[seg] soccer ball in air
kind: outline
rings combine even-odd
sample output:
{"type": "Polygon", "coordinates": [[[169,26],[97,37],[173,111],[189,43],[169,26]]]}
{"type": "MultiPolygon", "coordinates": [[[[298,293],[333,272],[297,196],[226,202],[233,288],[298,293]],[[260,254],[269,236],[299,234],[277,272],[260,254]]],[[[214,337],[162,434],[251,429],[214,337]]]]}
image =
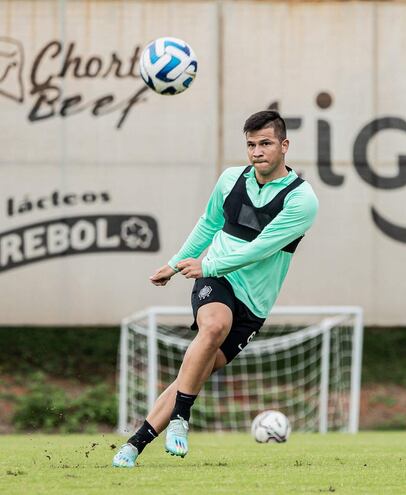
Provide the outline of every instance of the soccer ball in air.
{"type": "Polygon", "coordinates": [[[157,93],[164,95],[172,95],[180,93],[189,88],[195,78],[197,69],[197,59],[191,47],[185,42],[177,38],[163,37],[155,40],[147,45],[141,55],[140,62],[140,74],[146,84],[157,93]]]}
{"type": "Polygon", "coordinates": [[[291,427],[288,418],[281,412],[272,410],[268,410],[261,413],[254,418],[251,428],[251,432],[256,441],[260,443],[274,442],[279,443],[286,442],[291,432],[291,427]]]}

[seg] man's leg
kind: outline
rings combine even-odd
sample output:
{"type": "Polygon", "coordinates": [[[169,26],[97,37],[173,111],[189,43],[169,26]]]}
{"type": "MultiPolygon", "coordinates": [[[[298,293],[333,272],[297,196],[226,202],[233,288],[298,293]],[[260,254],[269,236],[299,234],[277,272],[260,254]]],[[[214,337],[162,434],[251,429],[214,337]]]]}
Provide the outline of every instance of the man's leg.
{"type": "Polygon", "coordinates": [[[233,320],[233,316],[230,308],[222,303],[213,302],[199,308],[197,315],[198,333],[186,352],[177,378],[178,390],[188,394],[197,395],[211,373],[217,356],[217,352],[227,336],[230,332],[233,320]]]}
{"type": "Polygon", "coordinates": [[[188,444],[187,439],[190,410],[200,390],[212,371],[221,345],[231,330],[233,319],[232,311],[226,304],[214,302],[202,306],[198,309],[197,316],[198,334],[189,347],[184,357],[177,379],[177,392],[175,406],[170,417],[170,422],[167,430],[165,447],[167,451],[173,455],[184,457],[188,451],[188,444]]]}
{"type": "MultiPolygon", "coordinates": [[[[165,429],[169,423],[171,414],[174,409],[178,387],[178,380],[176,379],[172,384],[168,386],[166,390],[159,396],[141,428],[137,431],[135,435],[129,439],[128,443],[122,446],[120,450],[113,459],[113,466],[118,467],[134,467],[136,459],[146,445],[165,429]],[[149,431],[152,427],[153,434],[149,431]]],[[[218,349],[212,371],[213,372],[223,367],[228,363],[222,351],[218,349]]]]}
{"type": "MultiPolygon", "coordinates": [[[[154,428],[158,434],[160,433],[166,428],[169,423],[170,417],[175,405],[176,397],[179,387],[177,378],[157,399],[152,409],[149,413],[146,419],[154,428]]],[[[228,363],[222,351],[218,350],[216,354],[214,365],[212,368],[212,373],[223,367],[228,363]]]]}

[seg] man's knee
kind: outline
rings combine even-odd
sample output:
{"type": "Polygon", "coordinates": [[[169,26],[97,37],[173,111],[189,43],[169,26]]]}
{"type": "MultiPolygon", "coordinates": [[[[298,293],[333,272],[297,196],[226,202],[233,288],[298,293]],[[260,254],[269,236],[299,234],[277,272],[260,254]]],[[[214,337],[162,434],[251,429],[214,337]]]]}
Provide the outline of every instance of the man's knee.
{"type": "Polygon", "coordinates": [[[214,349],[219,348],[222,343],[228,334],[231,328],[233,316],[230,308],[224,304],[215,302],[200,307],[197,313],[197,322],[199,330],[199,338],[205,340],[206,344],[214,349]]]}
{"type": "Polygon", "coordinates": [[[221,345],[228,334],[230,330],[230,326],[228,322],[220,319],[214,318],[205,318],[199,324],[199,331],[200,337],[206,340],[209,344],[216,348],[217,348],[221,345]]]}

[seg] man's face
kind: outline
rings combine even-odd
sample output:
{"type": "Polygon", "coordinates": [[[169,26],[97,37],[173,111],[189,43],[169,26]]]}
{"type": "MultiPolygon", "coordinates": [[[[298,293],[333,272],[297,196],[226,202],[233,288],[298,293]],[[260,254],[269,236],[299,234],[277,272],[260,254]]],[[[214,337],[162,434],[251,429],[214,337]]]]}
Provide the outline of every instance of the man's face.
{"type": "Polygon", "coordinates": [[[255,131],[246,133],[247,151],[249,160],[253,165],[258,174],[265,178],[271,176],[284,167],[284,156],[288,150],[289,142],[286,138],[283,142],[280,142],[273,128],[266,128],[255,131]]]}

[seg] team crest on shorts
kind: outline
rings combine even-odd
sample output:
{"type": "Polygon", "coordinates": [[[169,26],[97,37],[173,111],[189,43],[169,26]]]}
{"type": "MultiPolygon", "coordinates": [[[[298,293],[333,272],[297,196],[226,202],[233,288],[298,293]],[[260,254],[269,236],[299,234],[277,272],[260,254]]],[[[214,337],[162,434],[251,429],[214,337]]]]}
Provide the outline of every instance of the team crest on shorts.
{"type": "Polygon", "coordinates": [[[204,286],[200,291],[198,295],[199,299],[202,300],[206,298],[210,295],[212,291],[212,287],[208,286],[204,286]]]}

